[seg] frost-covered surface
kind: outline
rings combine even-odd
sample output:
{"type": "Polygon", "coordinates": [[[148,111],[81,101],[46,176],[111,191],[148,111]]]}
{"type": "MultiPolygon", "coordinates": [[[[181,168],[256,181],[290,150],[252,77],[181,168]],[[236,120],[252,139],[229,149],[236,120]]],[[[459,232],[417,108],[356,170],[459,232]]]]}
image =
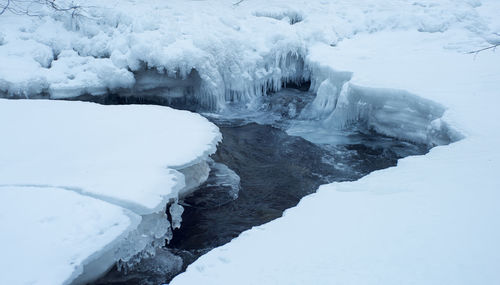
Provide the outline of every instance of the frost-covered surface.
{"type": "Polygon", "coordinates": [[[185,176],[175,169],[202,164],[214,150],[221,137],[217,127],[197,114],[156,106],[104,106],[92,103],[42,100],[0,100],[0,132],[2,136],[0,143],[0,198],[1,204],[0,223],[3,233],[0,247],[5,262],[0,279],[2,284],[56,284],[72,282],[84,283],[97,277],[120,259],[123,266],[133,265],[145,256],[154,255],[156,247],[163,245],[165,238],[171,239],[171,226],[180,227],[182,208],[175,202],[185,189],[185,176]],[[169,200],[174,201],[170,208],[172,219],[168,220],[164,209],[169,200]],[[29,269],[27,274],[8,269],[22,266],[29,269]]]}

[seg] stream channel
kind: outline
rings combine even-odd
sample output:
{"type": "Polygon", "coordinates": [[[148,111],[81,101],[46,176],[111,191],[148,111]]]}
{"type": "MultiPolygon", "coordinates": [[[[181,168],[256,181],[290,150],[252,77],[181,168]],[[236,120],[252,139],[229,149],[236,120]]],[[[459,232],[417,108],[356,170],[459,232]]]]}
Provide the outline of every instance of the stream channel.
{"type": "MultiPolygon", "coordinates": [[[[212,249],[229,242],[243,231],[281,217],[285,210],[296,205],[302,197],[312,193],[322,184],[338,181],[354,181],[371,172],[396,165],[398,159],[412,155],[421,155],[428,152],[428,147],[399,140],[364,130],[360,131],[354,126],[347,130],[326,132],[315,129],[315,122],[301,120],[299,115],[301,110],[314,99],[314,94],[309,93],[306,88],[286,89],[261,99],[250,107],[236,104],[217,114],[199,112],[219,127],[224,139],[215,154],[211,156],[211,171],[208,180],[196,191],[181,202],[184,208],[181,228],[174,231],[172,240],[152,258],[146,259],[128,272],[119,271],[115,268],[94,284],[166,284],[200,256],[212,249]],[[291,129],[297,130],[290,134],[291,129]]],[[[114,95],[99,99],[102,104],[129,104],[133,103],[169,105],[179,109],[193,109],[185,102],[165,101],[161,99],[133,98],[114,95]]]]}

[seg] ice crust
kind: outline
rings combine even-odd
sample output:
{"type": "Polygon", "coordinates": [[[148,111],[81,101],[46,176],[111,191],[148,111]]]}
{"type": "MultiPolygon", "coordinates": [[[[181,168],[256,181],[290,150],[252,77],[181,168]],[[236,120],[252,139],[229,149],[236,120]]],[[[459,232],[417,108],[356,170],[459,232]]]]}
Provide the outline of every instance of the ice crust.
{"type": "Polygon", "coordinates": [[[182,207],[177,204],[178,197],[205,180],[199,171],[192,173],[184,169],[198,168],[205,169],[209,155],[214,152],[221,137],[217,127],[198,115],[165,107],[153,106],[104,106],[92,103],[46,100],[12,100],[0,99],[0,132],[2,136],[0,143],[0,194],[3,205],[0,223],[7,234],[0,243],[5,261],[16,266],[30,262],[30,274],[24,275],[15,270],[2,271],[0,283],[4,284],[70,284],[86,284],[102,275],[118,261],[121,269],[128,270],[144,258],[151,256],[172,237],[172,227],[179,228],[181,221],[182,207]],[[166,213],[166,204],[170,204],[170,219],[166,213]],[[24,217],[16,227],[16,215],[24,217]],[[28,212],[15,214],[25,207],[28,212]]]}

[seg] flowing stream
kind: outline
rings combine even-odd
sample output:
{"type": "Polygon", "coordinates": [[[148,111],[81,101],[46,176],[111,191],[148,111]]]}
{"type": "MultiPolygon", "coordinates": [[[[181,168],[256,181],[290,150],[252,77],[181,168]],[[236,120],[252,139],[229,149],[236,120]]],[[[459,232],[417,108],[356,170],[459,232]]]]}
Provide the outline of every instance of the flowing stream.
{"type": "MultiPolygon", "coordinates": [[[[373,171],[397,165],[397,160],[405,156],[425,154],[428,150],[427,146],[402,141],[374,133],[360,132],[354,128],[330,134],[331,138],[321,139],[321,143],[308,137],[307,131],[303,137],[288,134],[286,130],[297,121],[299,112],[314,97],[303,90],[286,89],[260,102],[248,112],[248,108],[229,108],[220,114],[203,114],[220,127],[224,139],[212,159],[209,179],[190,196],[181,201],[185,210],[182,216],[182,227],[174,232],[173,240],[153,258],[147,259],[127,273],[114,269],[94,284],[165,284],[203,254],[215,247],[225,244],[242,232],[254,226],[260,225],[282,216],[284,210],[296,205],[301,198],[313,192],[322,184],[338,181],[354,181],[373,171]]],[[[117,97],[104,103],[125,103],[123,98],[117,97]]]]}

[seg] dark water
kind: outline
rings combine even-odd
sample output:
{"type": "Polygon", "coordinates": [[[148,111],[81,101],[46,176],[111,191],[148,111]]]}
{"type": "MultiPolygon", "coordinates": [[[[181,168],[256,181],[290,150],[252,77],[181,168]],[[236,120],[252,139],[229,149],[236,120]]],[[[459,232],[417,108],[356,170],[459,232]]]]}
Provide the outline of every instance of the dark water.
{"type": "MultiPolygon", "coordinates": [[[[411,155],[425,154],[428,150],[427,146],[408,143],[374,133],[359,132],[353,129],[333,134],[325,133],[330,144],[317,144],[298,136],[288,135],[284,130],[299,119],[299,115],[303,108],[314,99],[314,94],[308,92],[308,84],[283,91],[262,98],[249,108],[236,104],[217,114],[204,114],[219,127],[224,139],[212,157],[210,177],[193,195],[180,202],[185,208],[181,229],[174,230],[173,240],[153,258],[143,260],[140,264],[126,274],[113,269],[95,284],[166,284],[200,256],[215,247],[225,244],[245,230],[280,217],[285,210],[296,205],[301,198],[313,192],[322,184],[338,181],[354,181],[373,171],[397,165],[397,159],[411,155]]],[[[160,98],[150,97],[143,98],[109,95],[104,97],[78,98],[105,104],[158,104],[196,111],[195,105],[190,102],[171,102],[160,98]]],[[[314,133],[314,121],[310,131],[314,133]]]]}
{"type": "MultiPolygon", "coordinates": [[[[337,181],[347,181],[356,180],[372,171],[396,165],[398,159],[403,156],[425,153],[426,147],[401,142],[380,136],[379,140],[385,140],[384,148],[361,144],[335,146],[317,145],[302,138],[288,135],[283,131],[268,125],[260,125],[252,123],[243,126],[231,127],[226,126],[220,128],[225,141],[219,147],[217,152],[213,157],[214,161],[223,163],[236,172],[241,178],[241,186],[238,198],[230,203],[212,207],[196,206],[200,204],[199,193],[185,199],[185,211],[183,215],[183,226],[174,232],[174,237],[168,247],[185,250],[198,250],[209,249],[226,243],[243,231],[253,226],[262,224],[280,217],[285,209],[295,206],[301,198],[313,192],[322,184],[337,181]]],[[[200,193],[205,192],[202,185],[200,193]]],[[[208,200],[218,198],[210,196],[208,200]]]]}
{"type": "Polygon", "coordinates": [[[301,198],[315,191],[319,185],[335,181],[349,181],[356,180],[372,171],[396,165],[398,159],[406,156],[424,154],[428,150],[426,146],[413,144],[375,134],[352,133],[345,139],[356,143],[336,145],[325,145],[315,144],[297,136],[290,136],[284,131],[273,126],[253,123],[243,124],[239,122],[234,125],[227,121],[221,122],[214,121],[219,125],[224,140],[218,147],[218,152],[211,157],[215,163],[223,163],[241,177],[237,199],[231,192],[234,187],[215,183],[221,175],[212,170],[209,180],[191,196],[184,199],[183,204],[185,209],[181,228],[174,231],[174,238],[160,256],[144,262],[136,270],[125,275],[114,270],[96,284],[160,284],[168,282],[202,254],[215,247],[225,244],[245,230],[280,217],[285,209],[295,206],[301,198]],[[176,257],[178,262],[173,265],[167,261],[176,257]]]}

